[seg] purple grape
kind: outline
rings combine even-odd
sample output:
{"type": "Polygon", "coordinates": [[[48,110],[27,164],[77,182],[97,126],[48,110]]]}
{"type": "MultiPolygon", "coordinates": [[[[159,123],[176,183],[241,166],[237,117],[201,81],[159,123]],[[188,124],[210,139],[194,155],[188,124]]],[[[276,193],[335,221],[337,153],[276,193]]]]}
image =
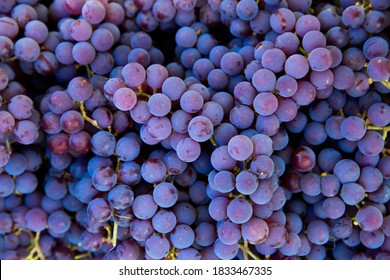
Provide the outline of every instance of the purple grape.
{"type": "Polygon", "coordinates": [[[230,202],[227,208],[227,213],[228,217],[233,223],[240,224],[246,223],[251,217],[253,212],[253,208],[252,207],[248,201],[242,198],[236,198],[230,202]]]}
{"type": "Polygon", "coordinates": [[[170,248],[170,244],[167,238],[158,235],[154,235],[152,236],[146,240],[145,247],[145,251],[147,255],[154,259],[162,259],[168,252],[170,248]]]}
{"type": "Polygon", "coordinates": [[[254,149],[253,146],[254,146],[252,141],[249,137],[242,135],[236,135],[230,139],[227,146],[228,146],[228,150],[231,157],[236,160],[240,161],[244,161],[249,158],[252,154],[254,149]]]}
{"type": "Polygon", "coordinates": [[[275,31],[279,33],[283,33],[289,31],[290,31],[294,28],[296,20],[294,13],[290,10],[286,8],[280,8],[275,11],[271,14],[270,21],[271,28],[275,31]]]}
{"type": "Polygon", "coordinates": [[[188,124],[188,132],[191,138],[196,141],[199,142],[204,142],[210,139],[213,133],[214,129],[214,127],[212,123],[207,117],[202,116],[198,116],[196,117],[191,119],[189,123],[188,124]]]}
{"type": "Polygon", "coordinates": [[[25,214],[26,228],[34,232],[39,232],[45,229],[47,225],[48,221],[48,215],[42,209],[38,208],[32,208],[25,214]]]}
{"type": "Polygon", "coordinates": [[[92,24],[97,24],[101,22],[102,22],[106,15],[106,9],[104,5],[98,1],[88,1],[83,5],[82,10],[82,14],[86,21],[87,21],[92,24]]]}
{"type": "Polygon", "coordinates": [[[370,232],[374,232],[380,228],[382,226],[383,222],[383,216],[379,209],[373,206],[364,206],[363,208],[359,209],[356,215],[356,220],[360,227],[365,231],[370,232]]]}

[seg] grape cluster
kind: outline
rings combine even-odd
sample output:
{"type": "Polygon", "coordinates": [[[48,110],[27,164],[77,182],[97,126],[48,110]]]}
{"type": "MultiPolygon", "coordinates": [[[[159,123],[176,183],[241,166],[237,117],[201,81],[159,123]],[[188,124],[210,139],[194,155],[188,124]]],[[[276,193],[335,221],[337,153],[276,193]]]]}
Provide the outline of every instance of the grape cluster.
{"type": "Polygon", "coordinates": [[[386,0],[357,1],[238,0],[4,0],[0,5],[0,259],[263,259],[390,259],[390,149],[388,139],[390,128],[390,56],[389,47],[390,3],[386,0]]]}

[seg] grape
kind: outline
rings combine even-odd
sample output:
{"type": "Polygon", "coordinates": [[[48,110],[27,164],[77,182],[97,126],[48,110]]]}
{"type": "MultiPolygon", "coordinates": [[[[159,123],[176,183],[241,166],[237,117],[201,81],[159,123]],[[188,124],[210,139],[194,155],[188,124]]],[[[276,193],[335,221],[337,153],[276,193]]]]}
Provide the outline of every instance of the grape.
{"type": "Polygon", "coordinates": [[[154,201],[152,195],[148,194],[143,194],[145,195],[140,195],[136,197],[135,198],[131,207],[132,207],[133,212],[136,217],[143,220],[149,219],[153,217],[157,210],[157,205],[154,201]]]}
{"type": "Polygon", "coordinates": [[[83,5],[82,10],[82,14],[85,19],[90,23],[93,24],[97,24],[101,22],[104,18],[106,15],[106,9],[104,5],[98,1],[88,1],[83,5]]]}
{"type": "Polygon", "coordinates": [[[303,175],[300,181],[300,185],[302,192],[310,196],[314,196],[313,197],[318,195],[321,193],[320,178],[321,177],[314,173],[309,173],[304,175],[303,175]]]}
{"type": "Polygon", "coordinates": [[[268,246],[275,249],[283,247],[286,244],[288,236],[287,230],[281,225],[277,223],[270,223],[272,224],[268,224],[269,229],[269,233],[267,238],[266,239],[262,244],[264,244],[264,246],[268,246]]]}
{"type": "Polygon", "coordinates": [[[252,81],[253,86],[259,91],[271,91],[275,88],[276,82],[276,78],[275,74],[271,71],[267,69],[261,69],[259,70],[258,70],[253,74],[252,81]]]}
{"type": "Polygon", "coordinates": [[[222,121],[224,116],[224,112],[222,106],[218,103],[214,101],[209,101],[205,103],[204,104],[202,110],[200,114],[210,120],[213,126],[217,126],[217,125],[221,124],[222,121]]]}
{"type": "Polygon", "coordinates": [[[149,159],[143,163],[141,167],[141,171],[140,172],[143,179],[149,183],[157,183],[162,182],[165,176],[167,171],[166,166],[162,160],[156,159],[149,159]]]}
{"type": "Polygon", "coordinates": [[[80,102],[85,101],[91,97],[93,89],[91,83],[86,79],[82,77],[74,77],[69,83],[68,87],[67,92],[73,100],[78,101],[80,102]]]}
{"type": "Polygon", "coordinates": [[[309,63],[305,57],[299,54],[295,54],[289,57],[288,57],[285,63],[285,68],[286,74],[296,79],[298,79],[302,78],[308,73],[309,69],[309,63]]]}
{"type": "Polygon", "coordinates": [[[342,158],[341,154],[336,149],[330,148],[325,148],[319,153],[318,158],[318,164],[321,169],[326,172],[331,172],[334,168],[335,166],[342,158]]]}
{"type": "Polygon", "coordinates": [[[253,148],[253,143],[251,139],[250,138],[243,135],[236,135],[229,140],[228,145],[228,149],[230,156],[234,159],[239,161],[243,161],[249,158],[252,154],[254,149],[253,148]]]}
{"type": "Polygon", "coordinates": [[[390,122],[390,106],[387,104],[380,102],[371,105],[368,109],[367,113],[367,117],[373,125],[383,127],[383,126],[387,126],[390,122]]]}
{"type": "Polygon", "coordinates": [[[170,246],[168,239],[165,237],[157,235],[152,235],[151,237],[146,240],[145,247],[145,251],[147,255],[154,259],[161,259],[168,253],[170,246]]]}
{"type": "Polygon", "coordinates": [[[247,200],[240,198],[236,198],[230,202],[227,208],[227,214],[229,219],[233,222],[237,224],[242,224],[248,221],[252,215],[253,211],[253,209],[249,202],[247,200]]]}
{"type": "Polygon", "coordinates": [[[267,223],[263,220],[255,217],[252,217],[250,220],[242,225],[242,234],[243,238],[247,240],[251,244],[258,244],[262,243],[267,237],[268,235],[268,227],[267,223]]]}
{"type": "Polygon", "coordinates": [[[348,7],[343,11],[342,18],[343,23],[347,26],[350,27],[356,28],[360,26],[364,23],[365,17],[365,13],[362,7],[354,5],[348,7]]]}
{"type": "Polygon", "coordinates": [[[33,107],[33,102],[28,96],[24,95],[17,95],[13,97],[12,97],[9,104],[8,105],[8,109],[9,113],[11,113],[14,118],[18,120],[23,120],[28,119],[32,116],[34,108],[33,107]]]}
{"type": "Polygon", "coordinates": [[[193,231],[189,226],[184,224],[180,224],[175,227],[172,231],[170,235],[170,239],[174,247],[180,249],[189,248],[187,247],[191,246],[195,239],[195,235],[193,231]]]}
{"type": "Polygon", "coordinates": [[[46,195],[50,198],[54,200],[58,200],[64,198],[68,191],[67,188],[66,181],[62,179],[54,178],[55,177],[51,178],[45,183],[44,187],[46,195]]]}
{"type": "Polygon", "coordinates": [[[378,132],[374,131],[367,131],[363,138],[358,141],[358,145],[359,151],[363,154],[367,156],[374,156],[379,154],[383,149],[384,145],[384,141],[380,134],[378,132]]]}
{"type": "Polygon", "coordinates": [[[39,232],[45,229],[47,225],[48,221],[48,215],[42,209],[38,208],[33,208],[26,212],[25,217],[26,224],[26,228],[34,232],[39,232]]]}
{"type": "Polygon", "coordinates": [[[24,37],[15,42],[14,47],[14,52],[16,57],[21,60],[27,62],[33,62],[37,60],[40,54],[40,51],[38,43],[33,39],[28,37],[24,37]]]}
{"type": "Polygon", "coordinates": [[[213,249],[214,247],[214,251],[217,257],[221,259],[233,259],[238,253],[238,246],[237,244],[229,245],[225,244],[219,239],[218,239],[214,242],[213,249]]]}
{"type": "Polygon", "coordinates": [[[60,117],[60,126],[62,130],[70,134],[78,133],[79,132],[83,129],[84,125],[84,119],[82,115],[77,111],[73,110],[70,110],[66,112],[60,117]]]}
{"type": "Polygon", "coordinates": [[[15,188],[15,184],[12,178],[12,177],[7,174],[4,174],[0,175],[1,188],[0,189],[0,197],[7,197],[13,193],[15,188]]]}
{"type": "Polygon", "coordinates": [[[256,112],[263,116],[267,116],[273,114],[278,108],[278,99],[270,92],[262,92],[257,95],[256,96],[253,102],[253,105],[256,112]]]}
{"type": "Polygon", "coordinates": [[[314,30],[320,30],[320,22],[315,16],[311,15],[307,14],[309,15],[304,15],[297,19],[295,28],[297,33],[300,37],[302,37],[308,32],[314,30]]]}
{"type": "Polygon", "coordinates": [[[92,150],[95,154],[103,157],[107,157],[113,154],[115,150],[116,142],[115,136],[106,131],[100,131],[98,132],[92,136],[91,140],[92,150]]]}
{"type": "Polygon", "coordinates": [[[336,89],[343,90],[347,89],[353,85],[354,79],[354,74],[351,68],[350,68],[346,66],[342,65],[333,69],[334,80],[334,84],[333,85],[336,89]]]}
{"type": "Polygon", "coordinates": [[[329,239],[330,232],[329,231],[329,227],[324,221],[320,220],[315,220],[311,222],[310,222],[307,229],[307,236],[310,242],[311,242],[316,245],[322,245],[326,243],[329,239]]]}
{"type": "Polygon", "coordinates": [[[323,203],[322,206],[325,213],[330,219],[337,219],[341,217],[344,213],[346,208],[345,204],[343,200],[337,197],[329,197],[331,198],[326,198],[323,203]]]}
{"type": "Polygon", "coordinates": [[[274,171],[274,164],[271,158],[267,156],[263,155],[258,155],[260,156],[255,157],[251,163],[250,165],[250,169],[259,179],[263,179],[270,178],[272,175],[274,171]]]}
{"type": "Polygon", "coordinates": [[[385,237],[383,232],[379,230],[377,231],[372,232],[368,232],[363,230],[363,231],[360,232],[360,237],[362,244],[366,247],[370,249],[376,249],[380,247],[385,241],[385,237]]]}
{"type": "Polygon", "coordinates": [[[323,47],[319,47],[310,51],[308,58],[308,61],[310,66],[312,70],[319,71],[324,71],[328,69],[332,65],[333,59],[330,51],[327,49],[323,47]]]}
{"type": "Polygon", "coordinates": [[[157,184],[153,191],[153,198],[157,205],[164,208],[168,208],[174,205],[176,202],[178,198],[178,192],[176,188],[173,184],[165,182],[164,182],[157,184]]]}
{"type": "Polygon", "coordinates": [[[237,190],[241,193],[245,195],[250,195],[254,193],[255,193],[258,188],[259,182],[256,176],[252,173],[248,171],[242,170],[236,177],[235,186],[237,190]]]}
{"type": "Polygon", "coordinates": [[[367,232],[371,232],[372,233],[376,231],[382,226],[383,222],[383,216],[379,209],[373,206],[368,205],[363,207],[359,209],[356,215],[356,220],[360,228],[367,232]]]}
{"type": "Polygon", "coordinates": [[[341,132],[345,138],[351,141],[355,141],[359,140],[365,135],[366,131],[366,126],[364,120],[358,117],[354,116],[347,117],[349,118],[344,119],[342,123],[341,124],[341,132]]]}
{"type": "Polygon", "coordinates": [[[52,231],[59,234],[64,233],[68,231],[71,225],[71,221],[69,216],[63,211],[55,211],[49,215],[47,223],[48,223],[48,229],[52,231]]]}
{"type": "Polygon", "coordinates": [[[329,137],[333,139],[341,139],[344,137],[341,132],[341,124],[345,118],[342,116],[331,116],[326,120],[325,125],[325,129],[329,137]]]}
{"type": "Polygon", "coordinates": [[[279,33],[290,31],[294,28],[296,20],[294,13],[290,10],[286,8],[280,8],[275,11],[271,14],[270,21],[271,28],[275,31],[279,33]]]}
{"type": "Polygon", "coordinates": [[[376,57],[385,57],[388,52],[388,43],[382,38],[378,36],[374,36],[366,40],[363,46],[363,53],[366,58],[370,60],[371,60],[376,57]]]}
{"type": "Polygon", "coordinates": [[[272,186],[270,182],[265,180],[261,180],[258,185],[255,191],[249,195],[252,201],[259,205],[264,205],[271,201],[271,200],[273,196],[273,190],[272,186]]]}
{"type": "Polygon", "coordinates": [[[288,234],[288,238],[286,243],[283,247],[279,248],[279,251],[283,254],[287,256],[293,256],[297,254],[301,249],[302,243],[301,239],[298,234],[294,233],[295,232],[291,232],[288,234]]]}
{"type": "Polygon", "coordinates": [[[85,65],[87,65],[93,62],[96,56],[96,52],[94,46],[88,42],[79,42],[74,45],[74,46],[72,50],[72,55],[75,61],[80,64],[85,65]]]}
{"type": "Polygon", "coordinates": [[[168,233],[172,231],[175,228],[177,220],[176,217],[173,212],[166,210],[160,210],[153,216],[152,220],[152,224],[154,229],[159,232],[165,234],[163,233],[168,233]]]}
{"type": "Polygon", "coordinates": [[[199,111],[203,106],[204,102],[202,95],[197,91],[193,90],[189,90],[185,92],[184,92],[180,98],[180,105],[183,110],[189,113],[195,113],[199,111]]]}
{"type": "Polygon", "coordinates": [[[135,160],[138,156],[140,152],[141,146],[139,142],[135,137],[127,136],[125,134],[125,136],[121,138],[117,141],[115,151],[117,155],[121,160],[126,161],[130,161],[135,160]],[[131,147],[131,149],[128,148],[131,147]]]}
{"type": "Polygon", "coordinates": [[[135,93],[132,89],[123,87],[115,91],[114,95],[113,96],[113,102],[116,107],[120,110],[124,111],[128,111],[134,108],[137,102],[137,97],[135,93]]]}
{"type": "Polygon", "coordinates": [[[250,107],[249,106],[241,105],[237,105],[230,111],[229,118],[230,121],[236,128],[241,129],[245,129],[250,127],[253,122],[254,118],[254,114],[250,107]]]}
{"type": "Polygon", "coordinates": [[[273,108],[277,107],[275,114],[281,122],[289,122],[293,120],[296,116],[298,112],[298,108],[297,103],[293,100],[289,98],[280,98],[275,100],[273,97],[271,97],[271,103],[270,107],[273,108]]]}
{"type": "Polygon", "coordinates": [[[208,185],[202,181],[197,181],[189,187],[189,189],[188,194],[191,201],[196,204],[201,205],[208,203],[210,200],[207,194],[206,186],[208,185]]]}
{"type": "Polygon", "coordinates": [[[223,197],[217,197],[213,199],[212,199],[209,205],[209,213],[212,218],[217,221],[222,221],[226,219],[227,219],[227,208],[229,204],[229,200],[227,198],[223,197]]]}
{"type": "MultiPolygon", "coordinates": [[[[311,30],[313,31],[309,31],[303,36],[302,41],[302,45],[305,51],[312,53],[316,48],[320,49],[326,46],[326,39],[325,35],[321,32],[316,30],[311,30]]],[[[322,52],[319,52],[321,59],[323,54],[324,56],[324,54],[323,50],[322,52]]],[[[322,58],[329,58],[328,54],[322,58]]]]}
{"type": "Polygon", "coordinates": [[[134,194],[132,190],[129,186],[122,184],[118,184],[120,185],[117,185],[109,191],[108,196],[108,201],[113,208],[119,210],[123,210],[130,207],[132,204],[134,200],[134,194]]]}
{"type": "Polygon", "coordinates": [[[31,193],[35,191],[38,186],[38,180],[36,176],[32,173],[28,171],[27,171],[16,177],[15,182],[15,187],[20,193],[25,194],[31,193]]]}
{"type": "Polygon", "coordinates": [[[302,172],[306,172],[310,170],[314,167],[316,159],[315,155],[311,148],[304,146],[300,146],[294,150],[291,156],[291,162],[294,168],[299,171],[302,172]]]}
{"type": "Polygon", "coordinates": [[[99,191],[95,188],[92,182],[91,178],[82,178],[77,184],[75,190],[75,195],[79,200],[80,201],[84,203],[88,203],[94,198],[98,195],[99,191]]]}
{"type": "Polygon", "coordinates": [[[2,121],[0,128],[0,135],[10,134],[13,130],[15,126],[15,118],[9,112],[5,111],[1,111],[0,114],[2,121]]]}
{"type": "Polygon", "coordinates": [[[361,184],[365,191],[370,192],[376,191],[380,186],[383,182],[383,176],[381,172],[377,168],[370,166],[366,166],[361,169],[361,173],[359,178],[358,183],[361,184]]]}
{"type": "Polygon", "coordinates": [[[387,81],[389,77],[389,45],[384,33],[389,24],[386,0],[374,0],[365,5],[346,0],[321,3],[317,1],[277,0],[254,1],[218,0],[136,0],[118,1],[96,0],[58,0],[46,4],[36,0],[7,0],[0,3],[0,104],[0,202],[2,259],[42,258],[31,245],[31,237],[37,239],[43,256],[48,259],[75,259],[80,253],[90,259],[240,259],[262,255],[272,259],[388,259],[388,213],[390,164],[385,152],[389,120],[387,81]]]}
{"type": "Polygon", "coordinates": [[[199,142],[204,142],[210,139],[213,133],[214,128],[212,122],[206,117],[202,116],[199,116],[192,118],[188,124],[188,132],[191,138],[196,141],[199,142]]]}
{"type": "Polygon", "coordinates": [[[293,212],[289,212],[287,213],[286,214],[286,225],[285,223],[286,228],[289,232],[293,232],[298,234],[302,231],[303,223],[301,217],[297,214],[293,212]]]}
{"type": "Polygon", "coordinates": [[[360,175],[360,169],[357,163],[349,159],[341,159],[335,166],[333,172],[337,177],[342,184],[347,183],[356,182],[360,175]]]}
{"type": "Polygon", "coordinates": [[[178,144],[176,149],[178,157],[183,161],[186,162],[194,162],[200,155],[201,149],[199,143],[190,138],[187,138],[180,140],[178,144]]]}
{"type": "Polygon", "coordinates": [[[215,226],[210,223],[205,222],[198,225],[195,230],[195,241],[200,245],[204,247],[205,247],[209,246],[213,244],[217,237],[214,227],[215,226]]]}

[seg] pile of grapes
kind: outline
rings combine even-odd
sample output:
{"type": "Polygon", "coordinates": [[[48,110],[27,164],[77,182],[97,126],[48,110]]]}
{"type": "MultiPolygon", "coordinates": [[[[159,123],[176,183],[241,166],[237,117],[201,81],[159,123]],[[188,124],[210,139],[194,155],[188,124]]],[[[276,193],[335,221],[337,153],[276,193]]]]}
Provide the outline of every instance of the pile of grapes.
{"type": "Polygon", "coordinates": [[[390,81],[390,55],[389,48],[390,0],[340,0],[334,1],[294,0],[0,0],[0,259],[293,259],[390,259],[390,81]]]}

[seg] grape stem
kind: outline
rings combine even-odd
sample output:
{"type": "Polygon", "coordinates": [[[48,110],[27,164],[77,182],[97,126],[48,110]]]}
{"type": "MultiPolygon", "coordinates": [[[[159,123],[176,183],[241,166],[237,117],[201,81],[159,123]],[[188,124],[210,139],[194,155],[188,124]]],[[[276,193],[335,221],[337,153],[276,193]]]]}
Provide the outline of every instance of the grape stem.
{"type": "Polygon", "coordinates": [[[299,47],[299,51],[302,52],[300,53],[306,57],[308,56],[308,52],[301,47],[299,47]]]}
{"type": "Polygon", "coordinates": [[[381,127],[370,125],[368,125],[367,128],[367,130],[369,130],[382,131],[383,132],[383,136],[382,136],[384,140],[386,140],[388,132],[390,131],[390,126],[385,127],[381,127]]]}
{"type": "Polygon", "coordinates": [[[141,96],[145,97],[149,99],[149,98],[152,96],[148,94],[143,92],[137,92],[137,94],[136,92],[137,96],[141,96]]]}
{"type": "Polygon", "coordinates": [[[5,63],[14,61],[18,59],[16,56],[11,57],[2,59],[1,58],[1,62],[5,63]]]}
{"type": "Polygon", "coordinates": [[[89,65],[85,65],[86,67],[88,78],[92,78],[95,74],[90,68],[89,65]]]}
{"type": "Polygon", "coordinates": [[[75,255],[74,258],[75,260],[79,260],[84,258],[87,257],[91,257],[91,254],[89,253],[85,253],[83,254],[75,255]]]}
{"type": "Polygon", "coordinates": [[[176,248],[174,247],[170,250],[169,250],[165,257],[166,259],[175,260],[176,260],[176,248]]]}
{"type": "MultiPolygon", "coordinates": [[[[33,239],[31,244],[32,248],[29,254],[25,259],[28,260],[35,260],[39,259],[41,260],[45,260],[45,257],[41,250],[39,245],[40,235],[41,232],[38,231],[33,239]]],[[[32,236],[31,232],[30,233],[32,236]]]]}
{"type": "Polygon", "coordinates": [[[12,153],[11,143],[8,138],[5,143],[6,145],[7,150],[9,154],[13,154],[12,153]]]}
{"type": "Polygon", "coordinates": [[[248,254],[252,259],[256,260],[260,260],[260,258],[253,253],[249,248],[247,240],[244,240],[244,244],[238,244],[238,247],[242,250],[244,255],[244,259],[246,260],[250,259],[248,257],[248,254]]]}
{"type": "Polygon", "coordinates": [[[370,84],[371,84],[375,82],[378,82],[385,86],[386,88],[390,89],[390,81],[387,80],[383,81],[375,81],[371,78],[368,78],[369,85],[370,84]]]}
{"type": "Polygon", "coordinates": [[[218,146],[216,142],[215,141],[214,137],[212,135],[210,138],[210,141],[214,147],[217,147],[218,146]]]}
{"type": "Polygon", "coordinates": [[[390,89],[390,81],[381,81],[382,84],[389,89],[390,89]]]}
{"type": "Polygon", "coordinates": [[[97,121],[93,119],[88,116],[85,108],[84,102],[80,102],[79,104],[80,110],[84,119],[85,120],[95,127],[99,129],[99,130],[103,130],[99,125],[97,121]]]}
{"type": "Polygon", "coordinates": [[[121,161],[119,157],[117,157],[116,167],[115,172],[118,173],[119,171],[119,169],[121,165],[121,161]]]}
{"type": "Polygon", "coordinates": [[[113,248],[115,248],[117,244],[118,226],[118,225],[115,221],[114,223],[113,230],[112,239],[111,237],[113,248]]]}
{"type": "MultiPolygon", "coordinates": [[[[243,255],[245,260],[249,260],[248,253],[246,250],[243,250],[243,255]]],[[[248,243],[246,239],[244,241],[244,247],[247,248],[248,247],[248,243]]]]}
{"type": "Polygon", "coordinates": [[[113,227],[112,227],[109,225],[105,225],[104,227],[107,232],[107,237],[108,235],[107,242],[111,243],[113,247],[109,250],[113,250],[116,247],[117,243],[118,228],[118,224],[114,221],[113,227]]]}

